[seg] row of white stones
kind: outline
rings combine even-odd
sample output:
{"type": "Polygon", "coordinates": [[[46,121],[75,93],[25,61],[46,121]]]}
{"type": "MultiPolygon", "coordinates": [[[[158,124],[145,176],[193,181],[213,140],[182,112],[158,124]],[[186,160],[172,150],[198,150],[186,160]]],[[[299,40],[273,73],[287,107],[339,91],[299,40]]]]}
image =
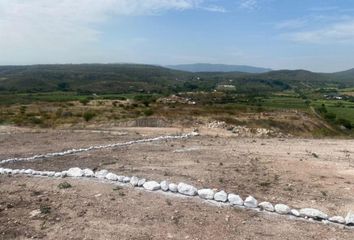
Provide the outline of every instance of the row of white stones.
{"type": "Polygon", "coordinates": [[[23,174],[34,176],[41,176],[61,178],[67,177],[80,178],[94,178],[107,180],[111,182],[119,182],[132,185],[134,187],[141,187],[149,191],[154,191],[161,190],[165,192],[169,191],[169,192],[193,197],[197,196],[202,199],[217,202],[226,203],[232,206],[236,206],[276,213],[282,215],[289,215],[300,218],[311,220],[316,220],[321,221],[326,224],[331,223],[350,226],[354,225],[354,212],[349,212],[346,218],[339,216],[330,217],[319,210],[311,208],[306,208],[295,210],[284,204],[277,204],[274,206],[269,202],[263,202],[259,203],[254,197],[248,196],[244,201],[238,194],[228,193],[224,191],[218,191],[211,189],[198,189],[191,185],[183,183],[176,184],[165,181],[160,182],[154,181],[148,181],[143,178],[122,176],[111,173],[106,170],[102,170],[94,172],[90,169],[82,169],[75,167],[68,170],[60,172],[48,171],[37,171],[30,169],[16,169],[0,168],[0,174],[6,174],[10,175],[23,174]]]}
{"type": "Polygon", "coordinates": [[[138,140],[125,142],[126,143],[118,143],[103,145],[93,146],[87,147],[89,148],[72,149],[60,152],[58,152],[43,154],[36,155],[29,157],[17,158],[13,158],[2,160],[1,159],[0,164],[11,163],[23,161],[30,161],[38,159],[43,159],[53,157],[68,155],[76,153],[85,152],[93,150],[103,149],[110,148],[125,146],[142,143],[152,142],[165,140],[182,139],[191,137],[196,136],[199,134],[195,132],[180,135],[160,136],[158,137],[138,140]]]}

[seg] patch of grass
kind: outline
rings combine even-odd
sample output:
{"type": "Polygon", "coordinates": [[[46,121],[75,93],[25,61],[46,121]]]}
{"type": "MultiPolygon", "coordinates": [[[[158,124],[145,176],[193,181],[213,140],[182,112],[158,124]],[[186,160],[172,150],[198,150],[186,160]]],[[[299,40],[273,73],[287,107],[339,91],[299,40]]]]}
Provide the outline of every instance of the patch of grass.
{"type": "Polygon", "coordinates": [[[49,214],[51,211],[51,207],[47,205],[43,205],[45,204],[41,205],[40,206],[40,212],[43,214],[49,214]]]}
{"type": "Polygon", "coordinates": [[[69,183],[67,182],[63,182],[59,184],[58,187],[60,189],[67,189],[72,187],[73,186],[69,183]]]}

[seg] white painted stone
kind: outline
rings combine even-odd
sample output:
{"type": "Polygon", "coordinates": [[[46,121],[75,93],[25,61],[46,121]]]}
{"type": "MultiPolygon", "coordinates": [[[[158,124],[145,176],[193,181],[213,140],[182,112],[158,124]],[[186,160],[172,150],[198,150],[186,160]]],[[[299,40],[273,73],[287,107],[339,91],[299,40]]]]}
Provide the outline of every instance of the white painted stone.
{"type": "Polygon", "coordinates": [[[214,199],[215,201],[224,202],[226,202],[228,198],[228,194],[224,191],[220,191],[216,193],[215,192],[214,199]]]}
{"type": "Polygon", "coordinates": [[[95,173],[90,169],[87,168],[83,170],[84,172],[84,176],[87,177],[94,177],[95,175],[95,173]]]}
{"type": "Polygon", "coordinates": [[[340,216],[332,216],[334,217],[330,217],[329,220],[331,222],[342,224],[345,224],[346,223],[346,219],[345,221],[344,217],[340,216]]]}
{"type": "Polygon", "coordinates": [[[173,183],[170,183],[169,185],[169,189],[170,191],[175,193],[178,192],[178,188],[177,184],[173,183]]]}
{"type": "Polygon", "coordinates": [[[142,187],[146,181],[146,179],[140,179],[138,182],[138,187],[142,187]]]}
{"type": "Polygon", "coordinates": [[[12,171],[12,174],[17,175],[15,174],[19,174],[20,170],[18,169],[16,169],[12,171]]]}
{"type": "Polygon", "coordinates": [[[67,173],[69,172],[65,171],[62,171],[61,173],[63,178],[68,176],[67,173]]]}
{"type": "Polygon", "coordinates": [[[0,168],[0,174],[4,174],[4,169],[2,168],[0,168]]]}
{"type": "Polygon", "coordinates": [[[327,219],[328,217],[328,215],[316,209],[310,208],[303,208],[305,209],[300,209],[300,211],[299,211],[301,216],[310,218],[319,219],[327,219]]]}
{"type": "Polygon", "coordinates": [[[123,181],[125,177],[126,176],[120,176],[119,174],[118,179],[118,181],[120,182],[124,182],[123,181]]]}
{"type": "Polygon", "coordinates": [[[253,196],[249,196],[245,199],[244,204],[244,206],[250,208],[257,208],[258,204],[258,202],[253,196]]]}
{"type": "Polygon", "coordinates": [[[164,180],[165,181],[161,181],[160,185],[162,190],[164,191],[168,191],[169,189],[169,183],[168,182],[164,180]]]}
{"type": "Polygon", "coordinates": [[[112,173],[108,173],[105,177],[107,179],[113,181],[117,181],[118,180],[118,176],[116,174],[112,173]]]}
{"type": "Polygon", "coordinates": [[[54,171],[48,171],[47,174],[48,177],[54,177],[55,173],[54,171]]]}
{"type": "Polygon", "coordinates": [[[274,208],[277,213],[285,215],[285,214],[289,214],[291,210],[290,207],[284,204],[276,204],[274,208]]]}
{"type": "Polygon", "coordinates": [[[211,189],[200,189],[199,191],[198,189],[198,194],[200,198],[210,200],[214,199],[215,192],[211,189]]]}
{"type": "Polygon", "coordinates": [[[123,183],[129,183],[131,178],[126,176],[126,177],[123,178],[123,183]]]}
{"type": "Polygon", "coordinates": [[[84,173],[83,170],[80,169],[80,168],[74,167],[76,168],[70,168],[67,172],[67,176],[70,177],[82,177],[84,173]]]}
{"type": "Polygon", "coordinates": [[[300,217],[301,216],[299,211],[295,209],[291,209],[290,213],[295,216],[298,217],[300,217]]]}
{"type": "Polygon", "coordinates": [[[261,202],[259,205],[260,209],[271,212],[274,212],[275,210],[273,205],[269,202],[261,202]]]}
{"type": "Polygon", "coordinates": [[[153,191],[159,190],[161,188],[160,184],[155,181],[147,181],[149,182],[145,182],[143,185],[143,186],[146,190],[153,191]]]}
{"type": "Polygon", "coordinates": [[[25,174],[25,169],[21,169],[20,172],[20,174],[25,174]]]}
{"type": "Polygon", "coordinates": [[[106,170],[101,170],[96,172],[95,173],[95,177],[99,179],[104,179],[109,172],[106,170]]]}
{"type": "Polygon", "coordinates": [[[130,184],[135,187],[138,186],[139,180],[137,177],[133,176],[130,180],[130,184]]]}
{"type": "Polygon", "coordinates": [[[350,211],[347,215],[345,219],[347,225],[353,226],[354,224],[354,212],[350,211]]]}
{"type": "Polygon", "coordinates": [[[244,202],[240,196],[235,194],[229,194],[228,196],[228,200],[230,203],[230,204],[234,205],[243,206],[244,202]]]}
{"type": "Polygon", "coordinates": [[[179,193],[184,194],[182,195],[195,196],[197,193],[197,189],[193,186],[183,183],[179,183],[177,187],[179,193]]]}
{"type": "Polygon", "coordinates": [[[60,172],[56,172],[54,175],[54,177],[60,178],[61,176],[62,178],[62,173],[60,172]]]}
{"type": "Polygon", "coordinates": [[[33,170],[32,169],[28,169],[24,171],[24,174],[30,174],[30,176],[33,172],[33,170]]]}

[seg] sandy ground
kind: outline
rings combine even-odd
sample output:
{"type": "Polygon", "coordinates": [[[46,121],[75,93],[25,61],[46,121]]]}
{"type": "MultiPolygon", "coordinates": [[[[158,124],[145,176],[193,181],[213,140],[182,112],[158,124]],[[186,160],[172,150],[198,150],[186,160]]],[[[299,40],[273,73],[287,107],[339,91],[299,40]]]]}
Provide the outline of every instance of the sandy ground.
{"type": "MultiPolygon", "coordinates": [[[[313,207],[320,209],[331,215],[346,215],[349,210],[354,210],[354,140],[322,139],[294,139],[274,138],[270,139],[248,138],[236,138],[219,131],[201,130],[201,136],[186,140],[156,142],[96,151],[32,162],[9,164],[1,167],[22,168],[30,168],[38,170],[64,170],[75,166],[109,170],[116,173],[137,176],[157,180],[183,181],[199,187],[213,187],[240,194],[243,198],[251,194],[261,201],[269,201],[275,203],[284,203],[296,208],[313,207]]],[[[113,187],[100,183],[88,183],[84,181],[69,180],[74,187],[66,190],[59,190],[57,186],[63,180],[41,179],[16,176],[17,177],[0,177],[0,239],[24,239],[32,237],[47,239],[219,239],[353,239],[354,232],[336,227],[291,220],[232,208],[219,208],[200,203],[190,199],[173,199],[169,197],[128,189],[113,191],[113,187]],[[48,204],[51,209],[50,213],[31,218],[28,213],[39,208],[41,204],[48,204]]],[[[180,132],[180,129],[120,128],[111,130],[39,131],[13,129],[0,132],[0,159],[17,156],[21,157],[44,152],[54,152],[67,149],[114,142],[124,142],[129,140],[180,132]]]]}

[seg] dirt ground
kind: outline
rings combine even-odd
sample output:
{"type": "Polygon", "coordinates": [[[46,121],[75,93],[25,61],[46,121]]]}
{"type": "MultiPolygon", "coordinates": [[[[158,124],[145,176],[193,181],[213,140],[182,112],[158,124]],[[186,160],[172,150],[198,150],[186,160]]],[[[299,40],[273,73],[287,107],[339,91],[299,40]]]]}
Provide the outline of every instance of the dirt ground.
{"type": "MultiPolygon", "coordinates": [[[[354,141],[337,139],[262,138],[236,138],[221,130],[201,129],[201,136],[188,139],[139,144],[126,147],[100,150],[32,162],[22,162],[4,165],[0,167],[19,168],[31,168],[37,170],[66,170],[71,167],[88,167],[94,169],[106,169],[119,174],[132,175],[158,180],[182,181],[200,187],[212,187],[239,194],[244,198],[251,194],[259,200],[287,204],[295,208],[312,207],[320,209],[331,215],[346,215],[348,211],[354,210],[354,141]]],[[[0,239],[26,239],[32,237],[46,239],[354,239],[354,232],[337,227],[288,219],[244,210],[211,206],[192,199],[174,199],[170,197],[126,188],[114,191],[111,185],[69,179],[74,188],[60,190],[57,186],[62,180],[39,178],[32,178],[21,176],[9,177],[1,176],[0,181],[0,239]],[[39,209],[43,204],[51,209],[47,214],[30,217],[30,212],[39,209]]],[[[0,159],[30,156],[34,154],[61,151],[67,149],[119,142],[156,136],[179,133],[182,129],[172,128],[115,128],[76,130],[41,130],[9,128],[0,130],[0,159]]]]}

